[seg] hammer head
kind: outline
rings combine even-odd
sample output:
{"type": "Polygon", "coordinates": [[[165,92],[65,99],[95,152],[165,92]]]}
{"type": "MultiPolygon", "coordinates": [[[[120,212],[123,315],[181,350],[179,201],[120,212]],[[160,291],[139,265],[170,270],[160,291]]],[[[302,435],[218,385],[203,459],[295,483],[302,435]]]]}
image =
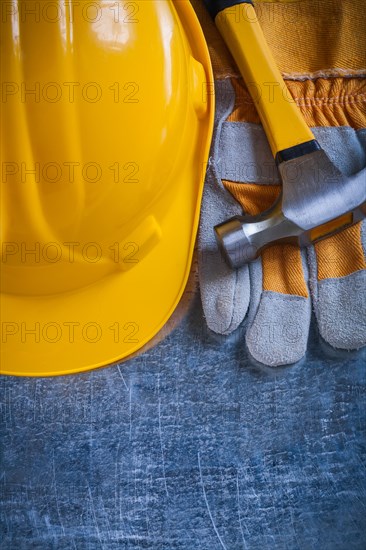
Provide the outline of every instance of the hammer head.
{"type": "Polygon", "coordinates": [[[238,216],[219,225],[214,228],[216,239],[225,259],[231,268],[237,268],[257,258],[262,249],[277,242],[289,242],[304,246],[337,232],[363,219],[366,215],[366,169],[348,177],[336,168],[324,151],[320,149],[309,154],[280,163],[278,168],[282,183],[282,194],[274,206],[259,216],[238,216]]]}

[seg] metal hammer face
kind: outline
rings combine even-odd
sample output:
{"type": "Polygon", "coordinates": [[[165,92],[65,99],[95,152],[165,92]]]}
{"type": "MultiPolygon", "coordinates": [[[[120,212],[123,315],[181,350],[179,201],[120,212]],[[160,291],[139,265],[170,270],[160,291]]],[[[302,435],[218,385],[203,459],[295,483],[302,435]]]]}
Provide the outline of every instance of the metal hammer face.
{"type": "Polygon", "coordinates": [[[361,220],[366,217],[366,168],[354,175],[347,177],[336,168],[318,144],[316,150],[308,154],[280,162],[278,168],[283,186],[281,196],[271,209],[258,216],[236,216],[214,227],[216,239],[223,256],[231,268],[238,268],[256,259],[264,248],[278,242],[298,244],[300,246],[306,246],[343,229],[361,220]]]}

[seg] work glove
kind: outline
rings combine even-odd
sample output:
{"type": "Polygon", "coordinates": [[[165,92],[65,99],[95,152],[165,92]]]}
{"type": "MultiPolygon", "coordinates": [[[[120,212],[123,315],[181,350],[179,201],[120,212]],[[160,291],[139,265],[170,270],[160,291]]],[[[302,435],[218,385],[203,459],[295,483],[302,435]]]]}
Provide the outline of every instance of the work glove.
{"type": "MultiPolygon", "coordinates": [[[[278,172],[253,102],[221,38],[201,5],[195,4],[210,48],[215,74],[216,113],[214,134],[208,166],[202,205],[199,241],[199,275],[202,304],[208,327],[215,333],[226,335],[233,333],[245,321],[245,342],[250,353],[257,361],[270,366],[291,364],[300,360],[306,352],[312,309],[322,338],[333,347],[349,350],[361,348],[366,342],[365,272],[366,226],[359,223],[302,251],[294,245],[274,245],[265,250],[258,260],[237,270],[231,270],[222,259],[214,238],[213,227],[233,216],[243,214],[257,215],[272,206],[281,190],[278,172]]],[[[366,68],[365,9],[362,0],[313,2],[309,0],[301,2],[255,3],[258,19],[292,96],[320,144],[337,167],[346,175],[356,173],[366,166],[366,72],[366,68]]]]}

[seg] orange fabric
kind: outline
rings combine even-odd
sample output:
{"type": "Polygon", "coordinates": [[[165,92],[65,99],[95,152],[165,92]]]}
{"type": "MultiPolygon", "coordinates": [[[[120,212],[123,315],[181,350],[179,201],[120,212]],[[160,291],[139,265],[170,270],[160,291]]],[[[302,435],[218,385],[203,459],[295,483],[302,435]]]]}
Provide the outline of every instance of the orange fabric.
{"type": "Polygon", "coordinates": [[[319,242],[315,244],[315,248],[318,262],[318,280],[330,278],[344,277],[358,270],[366,269],[366,263],[361,240],[361,222],[346,229],[341,232],[319,242]]]}
{"type": "MultiPolygon", "coordinates": [[[[344,79],[340,78],[328,79],[319,78],[315,81],[310,80],[302,81],[286,81],[289,92],[289,99],[293,99],[299,107],[306,122],[310,126],[350,126],[356,129],[366,128],[366,79],[356,78],[344,79]]],[[[254,104],[242,80],[232,78],[232,82],[236,95],[235,107],[227,120],[235,122],[240,121],[260,124],[260,120],[254,104]]]]}
{"type": "Polygon", "coordinates": [[[265,249],[262,254],[263,282],[263,291],[272,291],[284,294],[288,294],[308,297],[308,289],[306,284],[304,278],[300,248],[296,245],[284,244],[278,244],[265,249]]]}
{"type": "MultiPolygon", "coordinates": [[[[292,245],[274,245],[263,251],[262,255],[263,277],[263,290],[273,291],[285,294],[297,295],[307,297],[308,295],[308,290],[304,280],[300,249],[292,245]]],[[[256,215],[271,207],[277,199],[280,193],[281,185],[238,184],[231,181],[223,180],[223,184],[242,206],[246,213],[252,215],[256,215]]]]}
{"type": "Polygon", "coordinates": [[[270,208],[274,203],[280,194],[281,186],[279,185],[273,185],[243,184],[225,180],[223,180],[223,184],[234,197],[241,205],[246,213],[254,216],[270,208]]]}
{"type": "Polygon", "coordinates": [[[366,7],[365,0],[333,0],[267,1],[254,0],[255,10],[262,29],[280,70],[284,75],[298,77],[305,74],[309,77],[316,77],[325,75],[340,76],[345,73],[349,75],[365,75],[366,63],[366,7]]]}

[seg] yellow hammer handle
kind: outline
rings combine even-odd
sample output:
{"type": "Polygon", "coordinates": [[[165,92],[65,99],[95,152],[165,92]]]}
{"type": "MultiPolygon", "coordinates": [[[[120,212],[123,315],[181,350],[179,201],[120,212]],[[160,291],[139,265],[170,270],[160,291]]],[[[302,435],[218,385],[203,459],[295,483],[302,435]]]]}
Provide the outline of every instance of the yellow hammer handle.
{"type": "Polygon", "coordinates": [[[258,111],[274,157],[281,151],[294,147],[313,140],[314,136],[304,120],[285,83],[269,48],[255,13],[253,5],[249,3],[240,3],[220,10],[215,17],[215,23],[232,54],[248,88],[258,111]]]}

